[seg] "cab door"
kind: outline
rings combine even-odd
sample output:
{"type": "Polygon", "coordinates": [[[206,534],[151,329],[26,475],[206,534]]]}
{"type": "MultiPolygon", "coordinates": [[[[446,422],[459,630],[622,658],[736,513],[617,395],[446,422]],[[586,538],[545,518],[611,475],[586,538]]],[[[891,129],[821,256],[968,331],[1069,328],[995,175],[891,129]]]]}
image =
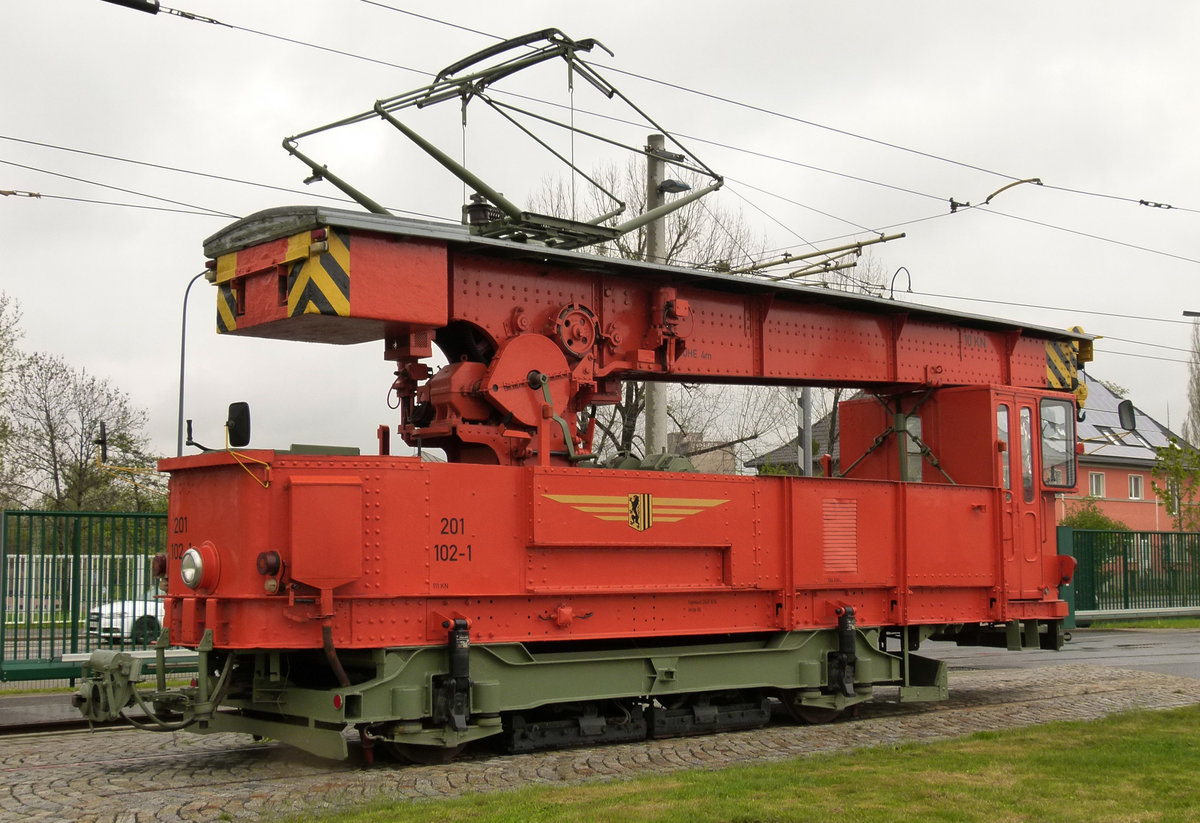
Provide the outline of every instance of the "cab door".
{"type": "Polygon", "coordinates": [[[1057,549],[1054,537],[1054,494],[1075,487],[1074,403],[1060,396],[1044,396],[1015,392],[997,394],[996,414],[1000,481],[1002,500],[1001,528],[1003,563],[1006,594],[1009,599],[1042,599],[1046,589],[1056,586],[1058,581],[1048,577],[1057,549]]]}
{"type": "Polygon", "coordinates": [[[1037,486],[1036,447],[1034,438],[1037,405],[1035,398],[1011,393],[998,393],[996,411],[998,473],[1001,487],[1001,542],[1006,596],[1010,599],[1040,598],[1042,545],[1040,523],[1040,504],[1037,486]]]}

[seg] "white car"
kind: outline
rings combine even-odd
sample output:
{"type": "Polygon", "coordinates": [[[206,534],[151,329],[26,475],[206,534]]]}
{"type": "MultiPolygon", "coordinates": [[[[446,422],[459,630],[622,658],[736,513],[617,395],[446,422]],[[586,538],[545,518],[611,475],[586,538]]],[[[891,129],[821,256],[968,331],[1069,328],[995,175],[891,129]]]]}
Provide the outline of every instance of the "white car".
{"type": "Polygon", "coordinates": [[[165,618],[163,602],[155,598],[143,600],[129,600],[107,603],[91,609],[88,615],[88,635],[95,641],[113,643],[130,643],[134,645],[153,645],[157,640],[165,618]]]}

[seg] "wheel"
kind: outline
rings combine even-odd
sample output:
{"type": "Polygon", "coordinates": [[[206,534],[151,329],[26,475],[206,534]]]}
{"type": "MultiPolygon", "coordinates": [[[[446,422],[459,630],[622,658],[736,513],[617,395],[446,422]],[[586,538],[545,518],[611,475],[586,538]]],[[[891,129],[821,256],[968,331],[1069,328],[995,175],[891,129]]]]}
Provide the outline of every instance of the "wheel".
{"type": "Polygon", "coordinates": [[[785,709],[795,722],[813,725],[820,725],[830,723],[837,719],[842,713],[841,709],[819,706],[805,705],[800,701],[799,692],[792,691],[781,695],[780,699],[785,709]]]}
{"type": "Polygon", "coordinates": [[[380,743],[392,757],[419,765],[443,765],[449,763],[461,752],[465,745],[446,747],[388,742],[380,743]]]}
{"type": "Polygon", "coordinates": [[[136,645],[150,645],[156,642],[160,632],[160,627],[158,622],[154,617],[144,616],[135,621],[131,634],[131,642],[136,645]]]}

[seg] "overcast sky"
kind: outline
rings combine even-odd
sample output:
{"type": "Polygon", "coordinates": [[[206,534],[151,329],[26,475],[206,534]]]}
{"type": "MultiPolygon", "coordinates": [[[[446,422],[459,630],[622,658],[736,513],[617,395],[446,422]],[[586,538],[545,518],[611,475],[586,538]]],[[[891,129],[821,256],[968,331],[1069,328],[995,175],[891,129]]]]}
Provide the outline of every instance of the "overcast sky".
{"type": "MultiPolygon", "coordinates": [[[[142,13],[97,0],[8,3],[0,36],[0,190],[42,193],[42,199],[0,196],[0,288],[21,302],[26,349],[51,352],[117,385],[148,411],[155,450],[174,454],[181,308],[185,285],[203,267],[202,240],[232,221],[203,210],[242,216],[271,206],[327,202],[299,194],[107,159],[98,154],[300,191],[308,171],[280,148],[281,138],[370,108],[375,100],[423,85],[430,74],[495,40],[386,8],[385,4],[504,38],[554,26],[574,38],[596,37],[616,54],[591,54],[597,64],[745,104],[741,106],[612,71],[606,77],[730,182],[716,202],[741,216],[771,248],[834,245],[895,226],[909,236],[873,251],[888,278],[903,266],[911,276],[912,300],[1057,328],[1077,325],[1102,336],[1090,374],[1126,386],[1139,407],[1178,430],[1184,412],[1188,332],[1181,310],[1199,310],[1200,111],[1193,105],[1200,71],[1200,5],[1193,2],[862,3],[858,2],[472,3],[340,0],[171,0],[179,9],[219,20],[228,26],[142,13]],[[950,214],[949,199],[977,204],[1011,180],[1037,177],[1047,185],[1020,185],[999,194],[989,207],[950,214]],[[309,48],[280,38],[317,45],[379,62],[309,48]],[[63,197],[152,207],[107,206],[63,197]]],[[[397,421],[385,402],[392,375],[378,342],[345,348],[216,336],[213,288],[200,280],[189,301],[187,408],[200,440],[218,442],[228,401],[252,402],[258,447],[305,442],[343,443],[373,450],[375,425],[397,421]]],[[[463,188],[379,122],[311,141],[313,154],[389,206],[455,220],[463,188]]],[[[465,140],[469,164],[513,199],[523,200],[557,170],[552,159],[472,110],[465,140]]],[[[574,95],[579,124],[640,145],[647,130],[591,118],[590,112],[628,117],[581,84],[574,95]]],[[[517,89],[568,104],[563,71],[556,72],[517,89]]],[[[464,141],[455,109],[428,127],[457,156],[464,141]]],[[[309,194],[337,194],[319,183],[309,194]]]]}

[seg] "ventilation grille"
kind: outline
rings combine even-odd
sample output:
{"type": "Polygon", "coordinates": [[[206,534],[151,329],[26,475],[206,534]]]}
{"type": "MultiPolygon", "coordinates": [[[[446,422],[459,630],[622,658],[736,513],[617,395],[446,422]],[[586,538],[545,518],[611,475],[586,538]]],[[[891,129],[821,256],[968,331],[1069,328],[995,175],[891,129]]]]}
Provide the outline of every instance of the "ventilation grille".
{"type": "Polygon", "coordinates": [[[857,501],[852,499],[824,499],[822,508],[823,530],[824,572],[831,574],[858,573],[857,534],[857,501]]]}

